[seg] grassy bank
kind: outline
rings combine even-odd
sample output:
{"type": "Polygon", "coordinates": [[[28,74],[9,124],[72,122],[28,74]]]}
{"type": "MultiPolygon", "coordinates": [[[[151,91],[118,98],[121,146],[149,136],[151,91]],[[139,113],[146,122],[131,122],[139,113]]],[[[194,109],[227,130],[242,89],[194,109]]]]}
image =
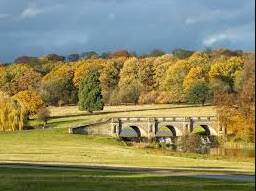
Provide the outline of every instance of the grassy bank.
{"type": "Polygon", "coordinates": [[[255,164],[248,162],[237,162],[233,159],[227,160],[210,160],[206,158],[186,158],[185,156],[165,155],[157,152],[155,153],[150,150],[144,149],[127,147],[123,145],[123,143],[113,138],[81,135],[69,135],[67,129],[52,129],[50,130],[38,130],[26,132],[9,133],[5,134],[0,134],[0,138],[1,142],[0,147],[0,162],[11,163],[30,163],[53,164],[93,165],[116,165],[125,166],[148,167],[173,167],[178,168],[182,167],[189,168],[216,168],[222,171],[224,171],[232,169],[238,172],[244,171],[254,173],[255,171],[255,164]]]}
{"type": "MultiPolygon", "coordinates": [[[[157,117],[180,116],[207,116],[216,114],[215,108],[212,106],[207,106],[203,107],[190,105],[139,105],[135,106],[105,106],[104,111],[96,112],[92,114],[83,111],[79,111],[77,106],[57,107],[51,107],[49,108],[51,112],[52,118],[49,122],[49,126],[54,127],[66,127],[77,124],[84,123],[94,122],[102,119],[118,117],[157,117]]],[[[35,120],[30,121],[30,125],[37,126],[42,123],[35,120]]]]}
{"type": "Polygon", "coordinates": [[[3,191],[72,191],[137,191],[193,191],[202,191],[251,191],[255,190],[255,184],[251,183],[227,181],[181,177],[163,177],[152,175],[142,175],[126,173],[85,171],[81,172],[42,170],[14,169],[4,169],[0,169],[0,190],[3,191]]]}

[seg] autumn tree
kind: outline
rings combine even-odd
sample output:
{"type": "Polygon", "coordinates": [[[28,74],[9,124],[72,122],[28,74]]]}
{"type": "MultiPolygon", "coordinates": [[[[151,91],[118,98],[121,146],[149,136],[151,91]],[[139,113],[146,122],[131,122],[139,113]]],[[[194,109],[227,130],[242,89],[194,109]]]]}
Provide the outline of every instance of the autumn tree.
{"type": "Polygon", "coordinates": [[[62,66],[51,72],[45,76],[44,77],[42,83],[41,93],[42,97],[47,104],[52,105],[56,105],[73,104],[77,103],[78,99],[77,95],[78,91],[73,82],[74,73],[73,68],[69,65],[62,65],[62,66]]]}
{"type": "Polygon", "coordinates": [[[125,62],[123,67],[120,72],[120,76],[119,87],[123,86],[123,85],[132,83],[135,79],[139,79],[139,59],[135,58],[130,58],[125,62]]]}
{"type": "Polygon", "coordinates": [[[28,115],[35,115],[37,113],[38,109],[42,107],[44,104],[43,100],[42,99],[39,95],[27,90],[26,91],[22,91],[18,93],[13,96],[13,99],[18,101],[24,106],[26,111],[28,115]]]}
{"type": "Polygon", "coordinates": [[[77,88],[79,87],[81,82],[85,75],[86,76],[90,70],[94,69],[101,70],[102,66],[105,64],[105,60],[101,59],[90,59],[88,60],[77,62],[74,70],[74,76],[73,81],[75,85],[77,88]]]}
{"type": "Polygon", "coordinates": [[[126,58],[119,58],[115,59],[110,59],[106,61],[102,68],[101,74],[100,77],[101,84],[103,97],[104,97],[104,103],[108,103],[113,92],[118,86],[118,85],[120,78],[120,72],[126,60],[126,58]]]}
{"type": "Polygon", "coordinates": [[[131,57],[129,52],[126,50],[119,50],[115,52],[110,55],[110,58],[115,58],[124,57],[128,58],[131,57]]]}
{"type": "Polygon", "coordinates": [[[185,78],[183,83],[183,87],[186,93],[192,86],[193,86],[198,83],[208,83],[208,71],[203,68],[205,67],[201,66],[199,66],[195,67],[191,68],[191,69],[188,74],[185,78]]]}
{"type": "Polygon", "coordinates": [[[15,101],[9,96],[6,94],[2,92],[0,92],[0,131],[12,131],[23,130],[23,128],[26,124],[26,113],[24,108],[19,102],[15,101]]]}
{"type": "Polygon", "coordinates": [[[46,62],[65,62],[66,58],[63,56],[58,55],[54,54],[48,54],[43,56],[39,59],[46,62]]]}
{"type": "MultiPolygon", "coordinates": [[[[237,80],[238,80],[236,75],[236,92],[218,92],[218,94],[215,94],[215,103],[217,106],[217,110],[219,117],[220,121],[220,125],[224,127],[227,131],[229,140],[232,141],[255,142],[255,55],[251,55],[245,59],[245,63],[242,71],[241,68],[238,68],[239,73],[242,73],[240,81],[241,79],[242,83],[238,83],[237,80]]],[[[237,74],[237,70],[236,72],[231,72],[237,74]]]]}
{"type": "Polygon", "coordinates": [[[119,87],[119,89],[118,93],[119,103],[124,103],[126,104],[131,103],[137,105],[139,101],[139,98],[142,92],[142,85],[138,80],[134,80],[130,82],[132,83],[126,84],[124,84],[119,87]]]}
{"type": "Polygon", "coordinates": [[[34,91],[38,91],[38,89],[40,86],[42,78],[42,75],[39,73],[33,70],[29,70],[28,72],[24,73],[25,74],[18,79],[20,80],[16,80],[14,83],[15,87],[16,87],[17,91],[23,91],[27,90],[34,91]]]}
{"type": "Polygon", "coordinates": [[[230,87],[231,91],[234,91],[234,85],[235,77],[237,72],[242,70],[243,69],[244,61],[242,58],[238,57],[231,57],[231,58],[227,60],[221,59],[211,66],[211,69],[209,73],[210,77],[213,78],[222,80],[222,81],[227,83],[230,87]]]}
{"type": "Polygon", "coordinates": [[[143,90],[145,91],[149,91],[153,90],[155,83],[154,78],[155,74],[154,65],[155,58],[146,58],[144,59],[139,59],[138,62],[138,78],[139,82],[143,85],[143,90]]]}
{"type": "Polygon", "coordinates": [[[195,52],[194,54],[189,57],[188,61],[192,67],[200,66],[205,68],[209,67],[210,58],[209,55],[206,54],[201,52],[195,52]]]}
{"type": "Polygon", "coordinates": [[[14,63],[23,64],[34,64],[38,62],[40,60],[36,57],[28,56],[21,56],[17,58],[16,58],[14,62],[14,63]]]}
{"type": "Polygon", "coordinates": [[[28,65],[24,64],[14,64],[6,66],[0,77],[0,90],[5,92],[9,94],[9,95],[13,95],[19,92],[20,91],[26,90],[29,86],[32,88],[31,84],[35,84],[33,86],[35,87],[37,82],[40,81],[40,74],[36,74],[36,78],[35,79],[29,78],[29,80],[25,81],[26,77],[30,72],[30,74],[34,74],[37,72],[34,72],[32,68],[28,65]]]}
{"type": "Polygon", "coordinates": [[[171,65],[177,61],[171,54],[166,54],[166,55],[159,57],[155,59],[153,64],[154,66],[154,79],[155,85],[154,83],[154,88],[158,90],[163,90],[165,89],[165,85],[164,82],[167,76],[167,71],[171,65]]]}
{"type": "Polygon", "coordinates": [[[102,92],[99,78],[100,78],[100,74],[98,70],[97,69],[93,69],[88,72],[88,73],[83,79],[79,89],[79,109],[83,111],[86,111],[91,112],[96,111],[103,110],[104,105],[103,100],[102,92]]]}
{"type": "Polygon", "coordinates": [[[181,103],[186,101],[185,93],[183,87],[184,80],[189,72],[191,68],[190,64],[185,60],[181,60],[171,65],[168,70],[167,73],[165,81],[165,86],[170,95],[170,102],[173,103],[181,103]]]}

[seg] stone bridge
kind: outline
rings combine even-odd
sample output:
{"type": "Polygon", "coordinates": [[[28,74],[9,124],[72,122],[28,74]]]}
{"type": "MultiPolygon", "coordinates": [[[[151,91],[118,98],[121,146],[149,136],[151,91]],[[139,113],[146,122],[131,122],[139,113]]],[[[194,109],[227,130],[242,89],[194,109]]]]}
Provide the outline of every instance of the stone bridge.
{"type": "Polygon", "coordinates": [[[201,126],[206,132],[208,136],[218,136],[220,137],[225,135],[225,130],[219,126],[219,122],[217,116],[202,116],[200,117],[166,117],[148,118],[138,117],[126,118],[128,117],[122,118],[117,118],[109,119],[105,121],[93,124],[90,124],[82,126],[74,127],[70,129],[70,133],[77,134],[103,135],[121,137],[122,133],[127,127],[132,128],[136,132],[138,137],[145,138],[155,138],[162,127],[167,127],[172,133],[176,137],[180,137],[191,133],[196,127],[201,126]]]}

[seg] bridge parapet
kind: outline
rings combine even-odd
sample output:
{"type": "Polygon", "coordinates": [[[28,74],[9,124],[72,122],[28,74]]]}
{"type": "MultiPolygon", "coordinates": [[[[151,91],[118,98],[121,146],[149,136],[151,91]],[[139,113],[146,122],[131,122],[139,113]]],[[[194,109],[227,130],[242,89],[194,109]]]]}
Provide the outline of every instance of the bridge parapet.
{"type": "Polygon", "coordinates": [[[218,121],[218,118],[215,116],[194,116],[190,117],[186,116],[182,117],[176,116],[171,116],[169,117],[154,117],[156,118],[150,117],[125,117],[113,118],[112,121],[115,122],[121,121],[124,122],[142,122],[153,121],[166,122],[164,121],[170,122],[174,122],[172,121],[179,122],[187,122],[192,120],[195,121],[218,121]]]}

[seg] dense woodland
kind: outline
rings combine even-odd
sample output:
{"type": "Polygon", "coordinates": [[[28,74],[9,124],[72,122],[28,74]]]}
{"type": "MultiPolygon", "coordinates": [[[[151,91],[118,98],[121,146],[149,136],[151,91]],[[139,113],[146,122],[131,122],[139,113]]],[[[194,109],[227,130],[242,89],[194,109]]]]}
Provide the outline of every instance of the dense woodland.
{"type": "Polygon", "coordinates": [[[67,57],[52,54],[44,56],[40,58],[23,56],[16,59],[15,63],[5,64],[0,64],[0,91],[2,92],[0,96],[0,130],[20,129],[21,124],[14,124],[7,128],[6,123],[7,119],[18,118],[25,110],[27,115],[35,115],[41,107],[52,105],[59,106],[74,104],[78,104],[79,100],[79,90],[90,71],[97,70],[104,104],[107,105],[130,104],[152,104],[179,103],[204,104],[206,103],[215,104],[223,127],[226,127],[231,139],[239,141],[255,142],[255,54],[241,51],[233,51],[226,49],[207,50],[199,52],[177,49],[172,52],[172,54],[167,54],[162,51],[156,50],[147,55],[142,55],[138,56],[135,52],[130,52],[123,50],[112,53],[104,53],[100,56],[95,52],[88,52],[81,54],[73,54],[67,57]],[[12,116],[5,116],[6,109],[11,110],[10,104],[16,109],[12,116]]]}

